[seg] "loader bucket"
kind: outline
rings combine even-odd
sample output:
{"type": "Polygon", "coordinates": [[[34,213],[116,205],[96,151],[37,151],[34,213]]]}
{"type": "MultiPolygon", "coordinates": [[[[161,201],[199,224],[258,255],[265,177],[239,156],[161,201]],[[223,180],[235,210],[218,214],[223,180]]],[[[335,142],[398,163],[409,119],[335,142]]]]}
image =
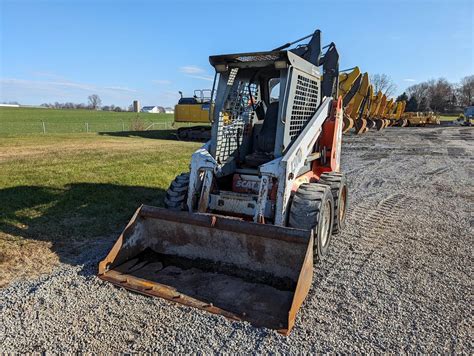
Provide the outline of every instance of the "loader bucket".
{"type": "Polygon", "coordinates": [[[99,278],[136,292],[165,299],[225,316],[231,319],[248,321],[255,325],[275,329],[287,336],[293,326],[296,314],[307,294],[311,285],[313,269],[313,237],[311,231],[246,222],[240,219],[210,214],[179,212],[148,206],[140,206],[108,255],[99,265],[99,278]]]}

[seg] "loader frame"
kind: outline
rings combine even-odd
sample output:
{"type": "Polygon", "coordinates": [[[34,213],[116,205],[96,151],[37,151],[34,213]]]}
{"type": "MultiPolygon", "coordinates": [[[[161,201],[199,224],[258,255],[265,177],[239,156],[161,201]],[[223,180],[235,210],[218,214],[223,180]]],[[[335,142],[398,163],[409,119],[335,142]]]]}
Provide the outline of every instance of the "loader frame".
{"type": "Polygon", "coordinates": [[[270,327],[287,336],[295,322],[296,315],[311,287],[313,265],[327,250],[334,225],[342,228],[340,209],[336,220],[336,202],[344,200],[339,206],[345,209],[347,194],[345,179],[339,172],[343,119],[342,97],[338,97],[338,53],[333,43],[328,45],[326,53],[322,56],[319,30],[313,33],[308,44],[284,51],[292,42],[272,51],[214,56],[209,58],[216,71],[217,93],[212,116],[212,139],[191,155],[190,172],[179,175],[171,184],[166,194],[165,205],[168,209],[146,206],[139,208],[107,256],[99,265],[99,278],[142,294],[156,296],[238,320],[249,320],[253,325],[270,327]],[[305,216],[295,214],[305,213],[298,202],[310,202],[312,211],[305,216]],[[239,190],[235,182],[251,182],[251,189],[239,190]],[[278,99],[272,100],[271,91],[279,81],[278,99]]]}

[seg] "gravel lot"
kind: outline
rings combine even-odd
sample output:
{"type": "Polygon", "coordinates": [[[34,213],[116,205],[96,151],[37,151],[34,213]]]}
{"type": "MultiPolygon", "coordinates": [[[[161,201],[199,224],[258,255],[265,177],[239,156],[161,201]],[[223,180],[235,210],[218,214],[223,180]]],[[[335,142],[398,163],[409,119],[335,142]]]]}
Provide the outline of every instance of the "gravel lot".
{"type": "Polygon", "coordinates": [[[362,136],[344,135],[343,168],[349,177],[351,200],[345,231],[334,239],[331,252],[322,265],[315,269],[312,289],[297,317],[296,326],[288,338],[270,330],[253,328],[249,323],[232,322],[222,317],[157,299],[130,293],[101,281],[95,276],[97,263],[108,251],[116,236],[104,238],[82,254],[74,264],[62,264],[52,273],[36,280],[17,282],[0,291],[0,352],[54,351],[59,352],[113,352],[156,351],[164,353],[181,352],[246,352],[258,353],[281,352],[427,352],[473,353],[472,283],[474,174],[473,159],[473,128],[439,127],[435,128],[390,128],[380,132],[370,132],[362,136]]]}

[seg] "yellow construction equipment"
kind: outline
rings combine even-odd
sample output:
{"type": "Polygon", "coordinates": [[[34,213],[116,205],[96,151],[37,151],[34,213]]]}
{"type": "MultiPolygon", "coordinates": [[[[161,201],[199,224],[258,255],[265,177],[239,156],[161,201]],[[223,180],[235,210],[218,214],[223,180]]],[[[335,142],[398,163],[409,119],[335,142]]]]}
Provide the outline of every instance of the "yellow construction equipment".
{"type": "Polygon", "coordinates": [[[393,115],[392,119],[393,119],[395,123],[394,124],[395,126],[404,127],[407,125],[407,120],[403,116],[406,105],[406,101],[400,101],[402,102],[397,102],[397,104],[395,112],[393,115]]]}
{"type": "MultiPolygon", "coordinates": [[[[371,84],[368,73],[361,74],[359,67],[354,67],[351,72],[344,72],[339,75],[339,89],[343,99],[344,113],[344,124],[343,133],[346,133],[354,127],[356,134],[366,133],[370,128],[379,131],[394,124],[394,117],[400,118],[401,113],[397,113],[397,106],[393,98],[390,99],[380,91],[375,94],[371,84]]],[[[403,112],[402,108],[400,107],[401,112],[403,112]]]]}
{"type": "Polygon", "coordinates": [[[440,123],[439,117],[433,112],[405,112],[402,116],[403,119],[407,121],[406,126],[418,126],[435,125],[439,125],[440,123]]]}
{"type": "Polygon", "coordinates": [[[391,124],[390,120],[390,116],[393,110],[394,104],[394,100],[392,97],[387,103],[384,111],[382,115],[382,120],[381,127],[379,127],[376,124],[377,130],[380,130],[387,127],[391,124]]]}
{"type": "Polygon", "coordinates": [[[377,109],[374,113],[374,115],[370,117],[367,121],[367,125],[368,129],[372,129],[376,128],[378,122],[379,128],[380,126],[379,130],[383,128],[383,116],[387,103],[387,98],[385,94],[382,94],[379,101],[377,101],[381,93],[380,91],[377,95],[376,102],[378,103],[377,108],[377,109]]]}
{"type": "Polygon", "coordinates": [[[380,107],[380,102],[382,97],[382,93],[380,92],[375,95],[373,90],[373,86],[370,84],[366,96],[366,103],[364,108],[362,117],[364,118],[365,124],[365,129],[359,132],[356,129],[356,133],[363,133],[367,132],[371,128],[375,127],[374,120],[374,116],[375,118],[380,107]]]}
{"type": "Polygon", "coordinates": [[[344,133],[348,132],[354,125],[354,120],[348,113],[352,108],[354,100],[355,95],[361,84],[362,76],[359,67],[354,67],[351,72],[348,73],[344,72],[339,75],[339,92],[343,99],[344,114],[343,123],[344,121],[343,132],[344,133]],[[351,109],[348,108],[351,107],[351,109]]]}
{"type": "Polygon", "coordinates": [[[364,133],[366,130],[366,126],[367,122],[365,117],[363,116],[366,107],[369,93],[371,88],[369,80],[369,76],[367,72],[362,75],[361,83],[353,99],[352,105],[350,106],[348,115],[354,120],[354,126],[356,134],[364,133]]]}
{"type": "Polygon", "coordinates": [[[191,156],[190,171],[177,176],[166,193],[164,208],[141,205],[107,256],[99,265],[99,277],[116,285],[142,294],[159,297],[238,320],[246,320],[258,326],[273,328],[286,335],[294,325],[297,312],[309,292],[313,275],[313,263],[321,261],[327,256],[333,235],[344,228],[348,194],[346,180],[340,169],[343,111],[342,99],[338,94],[338,52],[332,42],[322,54],[321,35],[318,29],[313,34],[270,51],[211,56],[209,60],[218,75],[212,124],[211,139],[191,156]],[[296,43],[310,37],[307,45],[291,47],[296,43]]]}
{"type": "Polygon", "coordinates": [[[174,122],[182,124],[184,123],[191,124],[207,124],[203,125],[188,127],[179,127],[177,130],[177,135],[179,139],[190,140],[207,141],[210,137],[210,117],[212,116],[213,106],[211,103],[211,89],[200,89],[194,91],[193,97],[183,97],[182,92],[179,92],[181,97],[177,105],[175,105],[174,116],[174,122]]]}

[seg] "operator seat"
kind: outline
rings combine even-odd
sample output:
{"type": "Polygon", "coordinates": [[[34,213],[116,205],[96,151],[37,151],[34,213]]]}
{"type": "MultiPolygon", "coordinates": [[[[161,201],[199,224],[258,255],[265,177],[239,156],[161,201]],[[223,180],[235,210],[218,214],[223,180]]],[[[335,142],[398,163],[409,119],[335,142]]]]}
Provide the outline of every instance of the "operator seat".
{"type": "Polygon", "coordinates": [[[273,159],[274,148],[275,146],[278,118],[279,102],[275,101],[270,104],[266,110],[262,126],[257,135],[255,135],[253,152],[245,157],[245,161],[249,166],[256,167],[273,159]]]}
{"type": "Polygon", "coordinates": [[[275,144],[276,134],[279,104],[278,100],[270,104],[265,114],[264,121],[262,127],[260,131],[256,136],[255,149],[256,152],[273,153],[275,144]]]}

